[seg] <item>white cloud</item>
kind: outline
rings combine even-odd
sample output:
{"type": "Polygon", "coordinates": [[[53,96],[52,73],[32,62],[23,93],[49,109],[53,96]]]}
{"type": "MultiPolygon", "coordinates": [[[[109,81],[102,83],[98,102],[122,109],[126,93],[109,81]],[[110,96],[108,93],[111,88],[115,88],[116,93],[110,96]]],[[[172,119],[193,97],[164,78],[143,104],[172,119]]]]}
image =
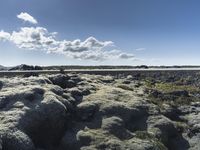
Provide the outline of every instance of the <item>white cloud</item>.
{"type": "Polygon", "coordinates": [[[85,40],[86,41],[82,41],[79,39],[77,39],[73,41],[69,41],[63,40],[65,41],[60,41],[59,44],[58,49],[62,50],[60,51],[69,52],[80,52],[92,50],[96,50],[111,46],[113,46],[114,43],[111,41],[103,41],[105,42],[99,41],[93,37],[90,37],[85,40]]]}
{"type": "Polygon", "coordinates": [[[17,47],[27,49],[31,49],[46,50],[55,44],[54,35],[49,33],[48,33],[47,29],[46,29],[42,27],[35,27],[37,28],[31,27],[23,27],[18,31],[13,31],[10,38],[10,41],[17,45],[17,47]]]}
{"type": "Polygon", "coordinates": [[[17,18],[18,18],[26,22],[32,23],[33,24],[37,24],[38,23],[36,19],[29,14],[25,12],[21,12],[18,16],[17,14],[17,18]]]}
{"type": "Polygon", "coordinates": [[[143,51],[147,49],[145,48],[138,48],[134,50],[138,51],[143,51]]]}
{"type": "Polygon", "coordinates": [[[10,36],[10,34],[6,32],[5,33],[2,29],[0,32],[0,40],[4,40],[2,41],[7,40],[9,40],[10,36]]]}
{"type": "Polygon", "coordinates": [[[119,58],[124,59],[134,58],[134,55],[132,54],[124,53],[120,53],[119,56],[119,58]]]}
{"type": "Polygon", "coordinates": [[[50,33],[46,28],[42,27],[23,27],[18,30],[19,31],[14,31],[11,33],[0,31],[0,40],[7,40],[13,43],[19,48],[21,48],[27,50],[42,50],[47,52],[48,53],[56,53],[65,55],[66,57],[70,57],[76,59],[90,60],[99,61],[115,59],[133,59],[135,55],[128,53],[123,52],[120,50],[116,50],[112,47],[114,47],[114,42],[110,41],[100,41],[98,40],[94,37],[90,37],[84,40],[76,39],[72,41],[64,40],[57,40],[56,37],[57,32],[50,33]]]}

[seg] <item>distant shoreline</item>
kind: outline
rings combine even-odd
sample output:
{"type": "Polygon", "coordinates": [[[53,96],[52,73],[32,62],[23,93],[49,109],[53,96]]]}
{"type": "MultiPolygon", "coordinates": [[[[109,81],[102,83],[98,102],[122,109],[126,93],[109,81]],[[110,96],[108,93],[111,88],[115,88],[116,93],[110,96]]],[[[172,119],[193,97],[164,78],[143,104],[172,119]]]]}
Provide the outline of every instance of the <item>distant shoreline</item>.
{"type": "Polygon", "coordinates": [[[111,65],[100,65],[92,66],[86,65],[88,66],[80,65],[60,65],[44,66],[30,65],[23,64],[19,65],[10,67],[0,65],[0,71],[13,70],[11,71],[20,70],[62,70],[60,69],[65,70],[77,69],[80,70],[93,70],[98,69],[103,70],[101,69],[120,70],[131,70],[129,69],[136,70],[140,70],[144,69],[155,70],[190,70],[188,69],[196,70],[200,69],[200,66],[196,65],[178,65],[166,66],[162,65],[158,66],[139,65],[135,66],[123,65],[115,65],[117,66],[111,65]]]}
{"type": "MultiPolygon", "coordinates": [[[[131,74],[131,75],[139,73],[146,73],[163,72],[193,72],[200,71],[200,68],[150,68],[148,69],[71,69],[63,70],[64,72],[62,73],[75,73],[88,74],[105,75],[121,75],[119,74],[127,75],[131,74]]],[[[60,70],[13,70],[11,71],[0,71],[0,77],[5,76],[14,76],[32,74],[56,74],[61,73],[60,70]]]]}

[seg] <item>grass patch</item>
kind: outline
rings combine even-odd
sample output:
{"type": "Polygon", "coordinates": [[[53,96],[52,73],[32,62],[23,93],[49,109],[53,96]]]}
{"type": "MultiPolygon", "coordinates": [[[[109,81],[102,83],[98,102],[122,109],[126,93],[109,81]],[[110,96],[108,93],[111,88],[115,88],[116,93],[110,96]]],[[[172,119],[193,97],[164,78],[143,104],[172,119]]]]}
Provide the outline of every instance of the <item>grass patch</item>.
{"type": "Polygon", "coordinates": [[[159,106],[161,110],[163,107],[164,102],[165,104],[169,104],[169,105],[177,107],[178,106],[184,105],[188,105],[192,102],[198,101],[197,100],[197,98],[191,97],[175,96],[166,94],[162,94],[162,95],[163,96],[159,97],[148,96],[149,100],[153,103],[159,106]]]}
{"type": "Polygon", "coordinates": [[[144,79],[143,82],[145,86],[149,88],[153,88],[155,85],[155,83],[159,83],[160,82],[155,80],[155,79],[148,77],[144,79]]]}
{"type": "Polygon", "coordinates": [[[159,81],[157,82],[150,80],[146,79],[144,82],[144,84],[147,88],[152,89],[153,89],[163,92],[167,93],[169,92],[178,91],[185,90],[189,92],[189,93],[193,93],[200,92],[200,88],[192,85],[191,84],[189,85],[180,84],[179,81],[177,84],[176,82],[172,83],[160,82],[159,81]]]}
{"type": "Polygon", "coordinates": [[[142,139],[148,139],[155,138],[147,132],[145,131],[135,131],[136,137],[142,139]]]}
{"type": "Polygon", "coordinates": [[[174,83],[156,83],[153,87],[153,88],[163,92],[171,92],[181,90],[185,90],[189,92],[190,93],[200,92],[200,89],[197,87],[190,85],[177,85],[174,83]]]}
{"type": "Polygon", "coordinates": [[[151,141],[156,148],[156,150],[167,150],[167,149],[163,143],[162,143],[156,138],[152,135],[150,134],[146,131],[136,131],[135,133],[137,138],[151,141]]]}
{"type": "Polygon", "coordinates": [[[119,84],[121,85],[117,85],[117,87],[122,89],[125,90],[133,91],[133,87],[132,89],[131,87],[124,84],[119,84]]]}
{"type": "Polygon", "coordinates": [[[151,102],[161,107],[162,108],[163,103],[166,103],[172,106],[188,105],[192,102],[198,101],[199,99],[199,97],[194,96],[196,95],[200,92],[200,88],[190,84],[189,85],[185,84],[186,85],[174,82],[176,83],[169,82],[171,83],[161,82],[157,82],[150,80],[145,80],[144,84],[149,92],[149,93],[148,97],[151,102]],[[185,95],[184,93],[185,90],[185,95]],[[188,96],[187,94],[188,91],[188,96]]]}

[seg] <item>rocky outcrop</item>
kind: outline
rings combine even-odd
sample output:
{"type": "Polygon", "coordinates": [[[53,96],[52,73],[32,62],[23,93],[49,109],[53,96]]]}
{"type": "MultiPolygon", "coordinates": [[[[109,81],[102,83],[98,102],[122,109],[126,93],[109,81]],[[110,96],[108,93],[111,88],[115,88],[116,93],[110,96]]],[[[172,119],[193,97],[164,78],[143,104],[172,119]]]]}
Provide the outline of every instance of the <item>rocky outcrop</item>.
{"type": "MultiPolygon", "coordinates": [[[[0,79],[0,150],[80,150],[100,150],[104,149],[113,150],[153,150],[177,150],[198,149],[200,133],[200,120],[199,116],[200,110],[200,106],[198,102],[194,102],[190,104],[184,104],[180,106],[171,105],[170,101],[160,99],[165,93],[155,90],[149,95],[146,91],[145,84],[137,79],[133,76],[121,77],[102,76],[96,75],[59,74],[57,75],[41,75],[39,76],[3,78],[0,79]]],[[[191,98],[191,94],[183,89],[166,93],[176,97],[187,98],[191,98]]]]}
{"type": "MultiPolygon", "coordinates": [[[[62,103],[62,97],[55,94],[56,93],[51,92],[54,87],[53,85],[49,86],[45,84],[40,86],[36,85],[18,86],[16,84],[15,90],[10,89],[10,90],[1,91],[0,104],[1,111],[0,114],[1,121],[0,130],[2,141],[3,148],[8,149],[15,149],[15,147],[21,150],[34,149],[34,144],[38,147],[46,148],[50,148],[58,145],[66,126],[68,112],[66,104],[62,103]]],[[[11,81],[4,85],[9,87],[9,84],[15,84],[11,81]]],[[[29,80],[29,84],[34,84],[35,83],[29,80]]]]}

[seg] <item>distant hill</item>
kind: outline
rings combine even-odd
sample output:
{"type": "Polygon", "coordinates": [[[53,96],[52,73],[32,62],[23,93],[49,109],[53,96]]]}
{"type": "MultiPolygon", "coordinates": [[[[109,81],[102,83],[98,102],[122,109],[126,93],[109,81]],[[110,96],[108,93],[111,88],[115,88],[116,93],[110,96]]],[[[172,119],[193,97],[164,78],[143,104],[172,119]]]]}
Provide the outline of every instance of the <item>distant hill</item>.
{"type": "Polygon", "coordinates": [[[39,66],[32,66],[24,64],[21,64],[21,65],[13,67],[9,69],[10,71],[15,70],[43,70],[43,68],[39,66]]]}
{"type": "Polygon", "coordinates": [[[144,65],[136,66],[108,66],[110,65],[104,66],[87,66],[71,65],[65,65],[67,66],[61,65],[63,66],[49,66],[41,67],[45,70],[57,70],[62,69],[66,70],[71,69],[148,69],[148,66],[144,65]]]}
{"type": "Polygon", "coordinates": [[[71,65],[62,65],[58,66],[42,66],[43,70],[57,70],[62,69],[66,70],[75,69],[145,69],[156,68],[160,69],[171,68],[200,68],[200,66],[191,66],[187,65],[179,66],[176,65],[172,66],[149,66],[145,65],[131,66],[111,66],[107,65],[103,66],[99,65],[101,66],[87,66],[71,65]]]}
{"type": "Polygon", "coordinates": [[[7,70],[8,68],[1,65],[0,66],[0,71],[3,70],[7,70]]]}
{"type": "Polygon", "coordinates": [[[36,66],[30,65],[23,64],[13,67],[7,67],[0,65],[0,71],[5,70],[14,71],[19,70],[23,71],[24,70],[62,70],[85,69],[117,69],[150,69],[152,68],[157,69],[174,68],[200,68],[200,66],[191,66],[187,65],[181,66],[173,65],[175,66],[149,66],[145,65],[131,66],[111,66],[107,65],[101,66],[102,65],[96,66],[90,66],[72,65],[68,65],[46,66],[36,66]]]}

